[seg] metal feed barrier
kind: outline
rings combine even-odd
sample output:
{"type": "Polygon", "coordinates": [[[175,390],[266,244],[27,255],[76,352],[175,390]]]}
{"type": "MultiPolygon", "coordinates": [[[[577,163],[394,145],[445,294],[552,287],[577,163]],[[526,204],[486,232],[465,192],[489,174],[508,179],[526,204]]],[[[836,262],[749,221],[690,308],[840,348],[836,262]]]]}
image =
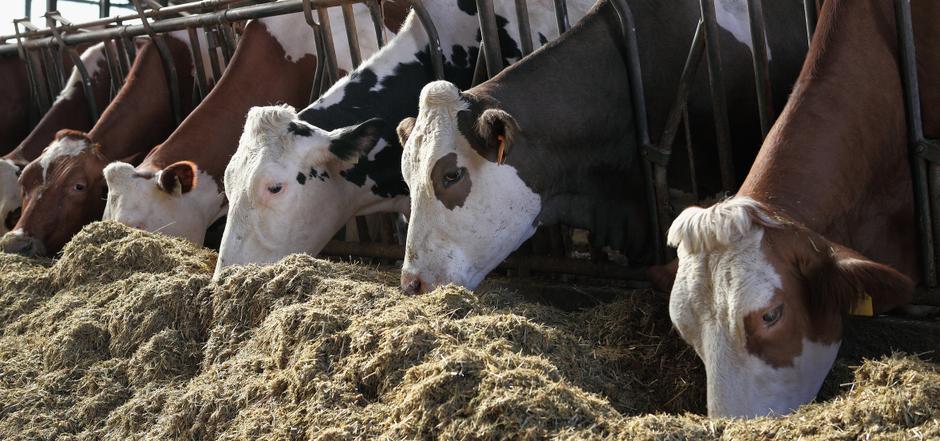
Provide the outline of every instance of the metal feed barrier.
{"type": "MultiPolygon", "coordinates": [[[[359,2],[367,5],[379,47],[385,44],[382,10],[378,0],[290,0],[273,3],[261,0],[205,0],[160,7],[152,0],[132,0],[137,13],[104,18],[80,24],[70,23],[52,10],[46,15],[50,29],[38,29],[26,20],[17,20],[15,35],[0,36],[0,43],[15,39],[15,44],[0,44],[0,54],[17,53],[27,62],[31,90],[37,109],[48,110],[50,99],[63,86],[65,74],[58,51],[76,52],[77,45],[106,41],[109,68],[116,78],[112,89],[116,91],[135,55],[132,37],[148,35],[160,44],[160,34],[184,29],[191,33],[198,97],[204,97],[234,51],[237,38],[231,24],[244,20],[302,12],[312,31],[320,60],[312,77],[311,102],[341,77],[327,7],[341,7],[352,64],[357,67],[362,60],[352,5],[359,2]],[[210,53],[221,56],[210,59],[211,72],[204,72],[198,40],[194,37],[197,27],[206,30],[210,53]],[[142,24],[124,25],[126,21],[140,19],[142,24]]],[[[609,0],[618,14],[627,51],[627,70],[633,106],[633,118],[644,174],[650,224],[655,226],[656,261],[663,263],[672,257],[665,245],[665,234],[676,212],[670,200],[667,170],[680,126],[684,125],[692,193],[698,199],[697,180],[693,151],[686,108],[692,84],[705,58],[715,129],[721,188],[731,194],[737,187],[731,153],[729,125],[714,0],[699,0],[700,16],[667,118],[656,143],[650,137],[634,17],[626,0],[609,0]]],[[[901,50],[913,174],[922,266],[928,292],[918,296],[919,302],[940,304],[940,279],[936,263],[940,255],[933,239],[940,234],[940,203],[934,202],[940,194],[940,142],[923,138],[910,13],[910,0],[895,0],[901,50]]],[[[566,257],[563,241],[552,236],[550,255],[513,255],[502,265],[524,274],[531,270],[573,274],[591,277],[640,280],[644,270],[566,257]]],[[[492,77],[504,68],[492,0],[476,0],[482,40],[474,75],[474,85],[492,77]]],[[[403,259],[404,251],[385,225],[380,241],[370,241],[367,223],[360,217],[357,222],[361,242],[331,241],[323,251],[325,255],[403,259]]],[[[765,137],[775,119],[766,46],[754,44],[753,65],[761,134],[765,137]]],[[[443,55],[437,31],[421,0],[409,1],[428,35],[433,70],[437,79],[443,79],[443,55]]],[[[534,50],[526,0],[514,0],[522,53],[526,56],[534,50]]],[[[766,30],[762,0],[747,0],[751,41],[765,41],[766,30]]],[[[803,0],[808,43],[813,38],[820,0],[803,0]]],[[[566,0],[553,0],[559,34],[570,29],[566,0]]],[[[164,48],[160,50],[169,74],[172,64],[164,48]]],[[[101,0],[102,16],[108,11],[109,0],[101,0]]],[[[86,88],[90,80],[79,70],[86,88]]],[[[559,227],[551,231],[560,237],[559,227]]]]}

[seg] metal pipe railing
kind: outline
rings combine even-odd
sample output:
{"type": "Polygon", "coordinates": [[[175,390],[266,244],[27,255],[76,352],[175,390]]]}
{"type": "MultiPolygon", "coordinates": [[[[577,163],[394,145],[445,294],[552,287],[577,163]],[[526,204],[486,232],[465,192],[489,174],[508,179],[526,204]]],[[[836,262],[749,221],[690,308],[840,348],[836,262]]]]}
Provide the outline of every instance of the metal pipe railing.
{"type": "Polygon", "coordinates": [[[566,0],[554,0],[554,5],[556,16],[556,22],[558,31],[560,35],[566,32],[570,27],[567,8],[566,0]]]}
{"type": "Polygon", "coordinates": [[[497,23],[492,0],[476,0],[479,21],[482,38],[480,50],[482,51],[486,65],[488,78],[491,78],[503,69],[503,60],[500,46],[497,23]]]}
{"type": "Polygon", "coordinates": [[[809,45],[812,41],[813,34],[814,34],[818,17],[818,12],[816,0],[803,0],[805,19],[806,24],[807,44],[809,45]]]}
{"type": "MultiPolygon", "coordinates": [[[[250,0],[204,0],[196,2],[163,7],[158,10],[151,9],[144,12],[144,16],[148,18],[159,18],[182,13],[203,10],[210,10],[235,3],[244,2],[250,0]]],[[[72,27],[85,29],[101,27],[104,26],[142,18],[140,14],[126,14],[73,24],[72,27]]],[[[48,29],[38,29],[24,36],[31,39],[51,36],[52,32],[48,29]]],[[[0,36],[0,41],[9,40],[17,38],[15,34],[0,36]]],[[[55,8],[46,10],[55,10],[55,8]]],[[[64,29],[70,31],[73,29],[64,29]]]]}
{"type": "Polygon", "coordinates": [[[910,0],[895,0],[895,10],[898,30],[900,65],[904,89],[904,98],[914,197],[919,250],[922,271],[927,288],[936,288],[938,284],[937,264],[938,256],[935,241],[940,233],[940,204],[933,200],[940,192],[940,164],[940,146],[924,137],[911,12],[910,0]]]}
{"type": "MultiPolygon", "coordinates": [[[[170,103],[172,111],[176,124],[180,124],[183,119],[183,115],[177,70],[170,49],[162,35],[158,35],[153,29],[148,18],[144,17],[140,20],[145,32],[149,35],[161,58],[170,94],[170,103]]],[[[140,15],[143,16],[144,11],[140,0],[131,0],[140,15]]]]}
{"type": "Polygon", "coordinates": [[[523,56],[530,54],[534,49],[531,32],[531,28],[528,14],[527,1],[525,0],[515,0],[515,7],[519,30],[523,56]]]}
{"type": "MultiPolygon", "coordinates": [[[[704,25],[706,44],[706,58],[708,70],[709,84],[712,100],[712,107],[716,133],[716,143],[718,151],[719,169],[723,189],[728,192],[733,192],[736,187],[736,180],[730,141],[730,124],[728,115],[721,60],[721,50],[718,26],[715,13],[714,0],[700,0],[701,14],[704,25]]],[[[757,47],[757,42],[752,45],[757,47]]]]}
{"type": "Polygon", "coordinates": [[[762,4],[762,0],[747,0],[753,53],[752,59],[753,64],[762,139],[766,136],[775,119],[772,101],[773,96],[769,70],[768,53],[767,55],[765,25],[762,4]]]}

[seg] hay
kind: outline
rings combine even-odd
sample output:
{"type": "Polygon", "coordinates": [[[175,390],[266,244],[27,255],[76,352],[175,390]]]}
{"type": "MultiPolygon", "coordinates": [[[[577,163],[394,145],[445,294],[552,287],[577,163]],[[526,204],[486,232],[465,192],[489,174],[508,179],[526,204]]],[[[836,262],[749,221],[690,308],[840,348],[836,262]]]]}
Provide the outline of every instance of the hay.
{"type": "Polygon", "coordinates": [[[670,328],[665,299],[648,292],[625,292],[609,304],[568,312],[528,300],[532,293],[518,293],[493,284],[475,294],[452,286],[418,297],[404,297],[395,289],[396,273],[293,255],[272,266],[228,269],[216,283],[210,281],[215,255],[178,240],[134,231],[115,224],[97,223],[82,230],[55,263],[0,255],[0,439],[403,439],[426,438],[461,439],[687,439],[904,438],[940,436],[940,373],[935,365],[902,355],[855,363],[843,360],[827,384],[824,402],[807,406],[788,418],[746,421],[710,420],[702,417],[705,381],[697,358],[670,328]]]}

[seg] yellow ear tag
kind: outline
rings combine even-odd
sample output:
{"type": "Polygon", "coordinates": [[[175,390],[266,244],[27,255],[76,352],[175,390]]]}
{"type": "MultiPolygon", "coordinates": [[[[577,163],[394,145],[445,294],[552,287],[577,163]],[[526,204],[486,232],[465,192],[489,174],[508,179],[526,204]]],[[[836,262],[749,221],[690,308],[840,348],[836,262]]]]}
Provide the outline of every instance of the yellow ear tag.
{"type": "Polygon", "coordinates": [[[864,316],[869,317],[873,316],[873,305],[871,296],[866,293],[862,299],[857,303],[853,306],[849,313],[850,315],[859,316],[864,316]]]}
{"type": "Polygon", "coordinates": [[[505,158],[505,139],[504,135],[496,135],[499,142],[497,158],[497,164],[503,165],[505,158]]]}

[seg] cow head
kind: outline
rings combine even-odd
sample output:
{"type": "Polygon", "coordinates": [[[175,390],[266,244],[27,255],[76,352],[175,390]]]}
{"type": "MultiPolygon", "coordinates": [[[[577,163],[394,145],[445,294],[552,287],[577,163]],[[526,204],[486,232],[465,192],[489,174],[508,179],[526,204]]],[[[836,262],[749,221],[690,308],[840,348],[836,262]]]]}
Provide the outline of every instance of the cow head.
{"type": "Polygon", "coordinates": [[[505,162],[513,155],[513,144],[520,142],[520,130],[512,116],[502,110],[491,108],[475,114],[453,84],[441,80],[425,86],[420,96],[418,118],[403,120],[398,129],[404,150],[402,158],[402,173],[410,189],[411,212],[402,277],[402,288],[409,293],[425,292],[441,284],[453,283],[474,289],[486,275],[536,231],[536,220],[541,208],[540,197],[523,182],[515,168],[505,162]]]}
{"type": "Polygon", "coordinates": [[[35,161],[26,166],[19,179],[22,195],[23,206],[21,215],[13,228],[13,233],[5,236],[0,245],[5,252],[27,255],[40,255],[55,254],[86,224],[100,218],[104,205],[106,188],[100,172],[107,162],[98,145],[93,143],[84,133],[70,130],[59,131],[54,140],[35,161]]]}
{"type": "Polygon", "coordinates": [[[875,312],[886,310],[910,300],[913,288],[911,280],[889,267],[870,261],[854,251],[836,244],[780,215],[770,213],[764,206],[749,198],[736,197],[706,209],[695,207],[684,210],[670,227],[669,244],[678,247],[679,266],[670,301],[670,317],[681,335],[696,351],[706,367],[709,416],[748,417],[787,413],[813,400],[834,361],[841,342],[842,318],[851,308],[870,295],[875,312]]]}
{"type": "Polygon", "coordinates": [[[225,200],[212,176],[190,161],[179,161],[155,172],[138,172],[132,165],[122,162],[111,163],[103,170],[109,191],[103,219],[121,222],[135,228],[184,238],[201,245],[204,240],[207,226],[223,215],[226,207],[225,200]]]}
{"type": "Polygon", "coordinates": [[[373,149],[380,138],[384,125],[382,120],[372,119],[356,125],[327,132],[298,119],[293,106],[254,107],[248,114],[238,149],[225,170],[225,189],[230,206],[216,270],[229,265],[249,263],[268,263],[294,252],[318,252],[335,233],[353,216],[361,213],[361,208],[383,199],[362,190],[341,176],[373,149]]]}
{"type": "Polygon", "coordinates": [[[0,160],[0,235],[12,230],[18,220],[22,203],[20,196],[18,180],[21,172],[21,166],[10,160],[0,160]]]}

